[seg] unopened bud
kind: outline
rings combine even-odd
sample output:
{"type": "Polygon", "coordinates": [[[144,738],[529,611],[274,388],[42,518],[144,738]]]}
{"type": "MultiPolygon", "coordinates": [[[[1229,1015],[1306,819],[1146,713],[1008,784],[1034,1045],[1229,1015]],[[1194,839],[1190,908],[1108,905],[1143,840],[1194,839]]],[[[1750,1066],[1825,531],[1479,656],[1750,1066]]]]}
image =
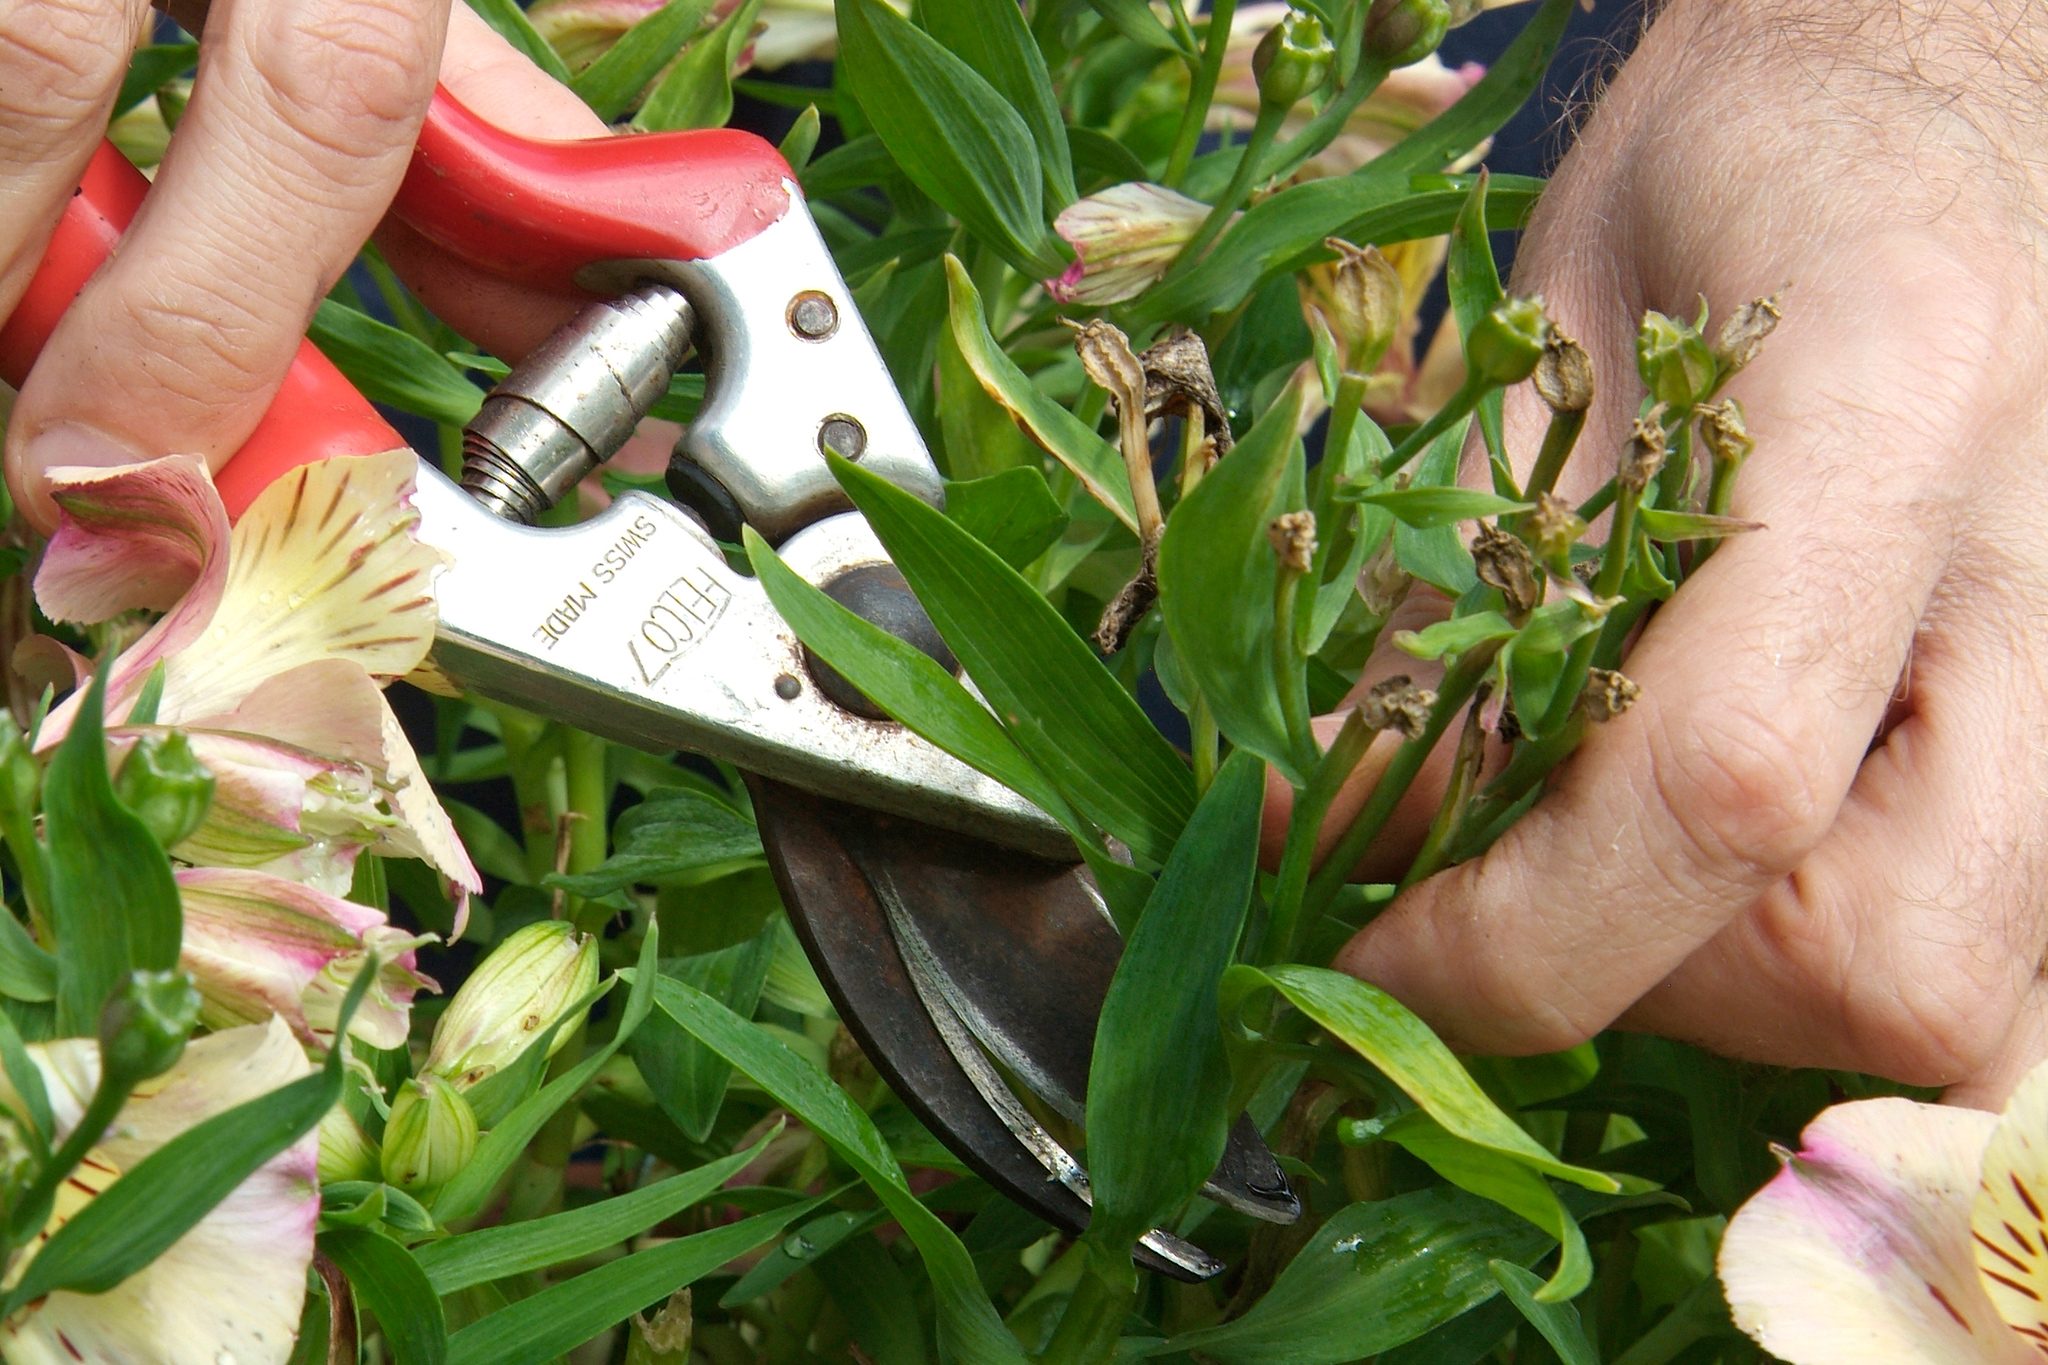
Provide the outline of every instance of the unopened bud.
{"type": "Polygon", "coordinates": [[[201,999],[189,976],[181,971],[132,971],[116,987],[101,1009],[97,1028],[103,1083],[125,1090],[171,1069],[182,1055],[188,1037],[199,1017],[201,999]]]}
{"type": "Polygon", "coordinates": [[[1697,412],[1702,443],[1712,460],[1717,464],[1740,466],[1754,450],[1754,441],[1747,430],[1743,411],[1736,400],[1728,399],[1718,404],[1701,406],[1697,412]]]}
{"type": "Polygon", "coordinates": [[[1582,412],[1589,408],[1594,395],[1594,375],[1590,358],[1582,345],[1553,325],[1543,355],[1532,376],[1533,383],[1543,402],[1554,412],[1567,413],[1582,412]]]}
{"type": "Polygon", "coordinates": [[[1599,723],[1607,722],[1626,712],[1640,696],[1640,686],[1618,671],[1594,668],[1588,671],[1586,687],[1581,696],[1581,703],[1589,719],[1599,723]]]}
{"type": "Polygon", "coordinates": [[[1267,531],[1269,541],[1284,571],[1305,575],[1311,571],[1316,550],[1316,524],[1313,512],[1302,510],[1282,514],[1269,524],[1267,531]]]}
{"type": "Polygon", "coordinates": [[[1537,605],[1541,593],[1534,560],[1529,548],[1523,541],[1482,521],[1470,547],[1478,580],[1503,594],[1509,613],[1518,618],[1525,615],[1537,605]]]}
{"type": "Polygon", "coordinates": [[[392,1103],[381,1155],[381,1171],[386,1182],[414,1194],[431,1195],[468,1164],[474,1155],[478,1140],[478,1122],[468,1102],[456,1088],[438,1075],[424,1074],[402,1085],[392,1103]]]}
{"type": "Polygon", "coordinates": [[[1404,67],[1424,59],[1438,48],[1452,23],[1452,9],[1446,0],[1374,0],[1364,28],[1361,55],[1369,63],[1389,68],[1404,67]]]}
{"type": "Polygon", "coordinates": [[[1735,373],[1750,364],[1781,319],[1782,292],[1753,300],[1739,307],[1723,327],[1714,345],[1714,355],[1725,375],[1735,373]]]}
{"type": "Polygon", "coordinates": [[[1335,341],[1346,371],[1364,375],[1375,367],[1395,336],[1402,316],[1403,286],[1397,270],[1374,246],[1358,247],[1335,237],[1325,239],[1324,246],[1337,254],[1336,260],[1310,266],[1296,277],[1305,311],[1319,316],[1335,341]]]}
{"type": "Polygon", "coordinates": [[[381,1173],[380,1157],[376,1146],[342,1104],[336,1104],[321,1119],[317,1127],[318,1141],[317,1172],[322,1184],[351,1180],[377,1180],[381,1173]]]}
{"type": "Polygon", "coordinates": [[[1636,349],[1639,376],[1653,399],[1681,412],[1705,396],[1716,381],[1717,369],[1715,358],[1695,328],[1654,310],[1646,312],[1638,331],[1636,349]]]}
{"type": "Polygon", "coordinates": [[[1667,454],[1667,439],[1660,423],[1664,408],[1661,402],[1644,416],[1636,420],[1619,462],[1617,481],[1622,488],[1641,493],[1663,468],[1667,454]]]}
{"type": "Polygon", "coordinates": [[[162,848],[172,849],[199,828],[211,803],[216,782],[209,770],[196,758],[186,735],[178,730],[145,734],[132,746],[114,782],[117,798],[143,821],[162,848]]]}
{"type": "Polygon", "coordinates": [[[1318,17],[1292,9],[1266,33],[1254,51],[1251,64],[1262,105],[1282,112],[1323,87],[1334,62],[1334,48],[1318,17]]]}
{"type": "Polygon", "coordinates": [[[1588,524],[1566,500],[1547,492],[1538,495],[1535,508],[1526,516],[1525,528],[1536,551],[1545,562],[1554,564],[1568,563],[1571,548],[1586,531],[1588,524]]]}
{"type": "Polygon", "coordinates": [[[1540,297],[1508,298],[1488,312],[1475,324],[1465,346],[1468,369],[1473,376],[1490,387],[1500,387],[1518,383],[1530,376],[1544,356],[1550,327],[1540,297]]]}
{"type": "Polygon", "coordinates": [[[596,938],[576,933],[566,922],[542,921],[517,929],[488,954],[452,998],[436,1026],[424,1069],[465,1089],[513,1062],[534,1040],[558,1020],[565,1020],[549,1045],[549,1056],[566,1044],[572,1029],[565,1016],[591,993],[599,979],[596,938]]]}
{"type": "Polygon", "coordinates": [[[1392,730],[1411,740],[1419,738],[1426,732],[1437,698],[1433,690],[1416,686],[1407,675],[1396,675],[1376,684],[1361,701],[1358,708],[1364,724],[1374,731],[1392,730]]]}

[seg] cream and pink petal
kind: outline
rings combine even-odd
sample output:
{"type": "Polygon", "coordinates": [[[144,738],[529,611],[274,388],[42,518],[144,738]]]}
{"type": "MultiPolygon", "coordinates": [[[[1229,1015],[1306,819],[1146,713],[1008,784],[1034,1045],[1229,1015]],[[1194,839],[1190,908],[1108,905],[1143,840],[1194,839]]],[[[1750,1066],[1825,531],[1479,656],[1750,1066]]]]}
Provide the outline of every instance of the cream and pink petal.
{"type": "Polygon", "coordinates": [[[2048,1361],[2048,1065],[2032,1071],[2015,1090],[1986,1147],[1970,1227],[1976,1264],[1994,1308],[2040,1358],[2048,1361]]]}
{"type": "Polygon", "coordinates": [[[1982,1156],[1996,1120],[1989,1114],[1889,1098],[1840,1105],[1825,1112],[1804,1131],[1802,1151],[1733,1217],[1724,1237],[1718,1265],[1736,1324],[1790,1365],[2014,1365],[2039,1359],[2002,1323],[1976,1275],[1969,1222],[1982,1156]]]}

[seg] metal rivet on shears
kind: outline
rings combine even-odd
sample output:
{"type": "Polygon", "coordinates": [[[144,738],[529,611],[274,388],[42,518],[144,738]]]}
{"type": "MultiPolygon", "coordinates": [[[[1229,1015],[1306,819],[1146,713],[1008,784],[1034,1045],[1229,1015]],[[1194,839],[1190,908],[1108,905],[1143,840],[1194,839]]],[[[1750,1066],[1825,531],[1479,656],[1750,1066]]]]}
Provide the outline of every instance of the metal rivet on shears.
{"type": "Polygon", "coordinates": [[[866,431],[859,421],[845,414],[837,414],[827,417],[819,426],[818,442],[821,452],[835,453],[849,460],[858,460],[864,452],[867,442],[866,431]]]}
{"type": "Polygon", "coordinates": [[[797,294],[789,305],[788,320],[791,330],[801,338],[814,341],[826,339],[834,333],[838,325],[838,312],[830,296],[820,291],[808,290],[797,294]]]}
{"type": "Polygon", "coordinates": [[[802,693],[802,686],[798,679],[791,674],[785,673],[775,678],[774,689],[778,697],[786,701],[794,700],[802,693]]]}

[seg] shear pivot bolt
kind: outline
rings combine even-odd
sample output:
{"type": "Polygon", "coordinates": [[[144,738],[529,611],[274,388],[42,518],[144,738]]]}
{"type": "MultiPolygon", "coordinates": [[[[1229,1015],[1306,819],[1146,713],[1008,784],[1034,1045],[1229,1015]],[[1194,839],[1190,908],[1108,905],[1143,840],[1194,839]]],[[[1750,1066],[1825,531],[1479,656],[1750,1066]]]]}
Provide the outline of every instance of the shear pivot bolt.
{"type": "Polygon", "coordinates": [[[826,418],[820,425],[818,439],[820,451],[835,453],[848,460],[858,460],[866,449],[867,437],[864,427],[855,419],[842,413],[826,418]]]}
{"type": "Polygon", "coordinates": [[[821,291],[810,290],[797,294],[788,308],[788,319],[792,332],[806,340],[817,341],[825,339],[835,333],[838,323],[837,309],[831,298],[821,291]]]}

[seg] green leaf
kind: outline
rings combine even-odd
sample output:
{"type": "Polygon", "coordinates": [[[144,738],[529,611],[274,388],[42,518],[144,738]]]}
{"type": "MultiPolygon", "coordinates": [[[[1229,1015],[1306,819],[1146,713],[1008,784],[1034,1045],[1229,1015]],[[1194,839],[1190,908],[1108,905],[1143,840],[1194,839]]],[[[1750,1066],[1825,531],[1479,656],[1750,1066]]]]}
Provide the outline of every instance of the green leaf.
{"type": "Polygon", "coordinates": [[[1636,514],[1638,526],[1652,540],[1662,542],[1718,539],[1748,532],[1766,529],[1763,523],[1745,519],[1702,513],[1694,513],[1639,505],[1636,514]]]}
{"type": "Polygon", "coordinates": [[[1436,1188],[1343,1208],[1313,1234],[1264,1296],[1236,1320],[1180,1335],[1145,1354],[1194,1353],[1230,1365],[1334,1365],[1367,1357],[1415,1338],[1495,1296],[1500,1290],[1488,1267],[1493,1260],[1523,1261],[1540,1255],[1548,1242],[1539,1231],[1488,1202],[1455,1190],[1436,1188]]]}
{"type": "Polygon", "coordinates": [[[57,991],[58,965],[55,957],[36,943],[12,912],[0,907],[0,994],[13,999],[37,1002],[54,1000],[57,991]]]}
{"type": "Polygon", "coordinates": [[[808,646],[886,712],[924,739],[1050,811],[1063,805],[1058,794],[986,708],[943,667],[920,650],[854,614],[788,568],[751,528],[744,528],[745,543],[754,572],[778,612],[808,646]]]}
{"type": "Polygon", "coordinates": [[[116,985],[136,970],[169,971],[178,965],[182,931],[182,907],[169,860],[143,822],[116,798],[107,767],[102,712],[105,670],[89,687],[48,769],[44,787],[44,827],[48,853],[50,923],[56,945],[58,1034],[92,1036],[104,1001],[116,985]]]}
{"type": "Polygon", "coordinates": [[[517,0],[468,0],[470,7],[513,46],[559,83],[568,85],[572,78],[562,59],[534,27],[517,0]]]}
{"type": "Polygon", "coordinates": [[[1143,46],[1187,57],[1195,55],[1160,21],[1147,0],[1088,0],[1090,6],[1123,36],[1143,46]]]}
{"type": "MultiPolygon", "coordinates": [[[[1545,0],[1511,44],[1488,67],[1485,77],[1439,116],[1392,147],[1364,169],[1366,173],[1433,171],[1459,160],[1499,129],[1539,88],[1574,7],[1574,0],[1545,0]]],[[[1496,177],[1493,185],[1497,192],[1506,178],[1496,177]]]]}
{"type": "Polygon", "coordinates": [[[572,90],[606,123],[614,122],[696,34],[713,0],[670,0],[630,27],[588,67],[570,81],[572,90]]]}
{"type": "Polygon", "coordinates": [[[1163,863],[1194,805],[1194,784],[1189,769],[1140,708],[1054,608],[1021,576],[942,513],[858,466],[833,456],[834,474],[877,535],[945,640],[998,716],[1043,728],[1011,730],[1018,743],[1083,815],[1125,842],[1143,861],[1163,863]]]}
{"type": "Polygon", "coordinates": [[[813,102],[805,105],[778,146],[778,152],[797,174],[801,175],[807,165],[821,135],[821,117],[818,105],[813,102]]]}
{"type": "Polygon", "coordinates": [[[1244,437],[1210,472],[1170,516],[1158,555],[1159,606],[1182,667],[1208,703],[1221,732],[1234,743],[1262,756],[1295,786],[1304,785],[1316,759],[1312,736],[1289,733],[1274,665],[1274,600],[1280,567],[1265,530],[1276,514],[1302,505],[1302,447],[1296,431],[1302,400],[1300,386],[1291,384],[1244,437]]]}
{"type": "Polygon", "coordinates": [[[869,1230],[884,1220],[879,1210],[838,1210],[813,1219],[758,1261],[719,1300],[720,1308],[731,1309],[762,1297],[852,1237],[869,1230]]]}
{"type": "Polygon", "coordinates": [[[414,1253],[434,1292],[441,1294],[583,1258],[629,1240],[716,1192],[735,1174],[759,1156],[781,1129],[777,1127],[745,1151],[589,1206],[528,1221],[481,1228],[423,1246],[414,1253]]]}
{"type": "Polygon", "coordinates": [[[1455,487],[1391,488],[1357,495],[1356,501],[1383,508],[1404,524],[1419,529],[1431,529],[1461,522],[1531,510],[1533,504],[1511,500],[1489,492],[1455,487]]]}
{"type": "MultiPolygon", "coordinates": [[[[1398,523],[1394,529],[1394,554],[1400,567],[1455,600],[1476,585],[1477,578],[1470,552],[1454,525],[1440,525],[1426,530],[1398,523]]],[[[1460,458],[1470,423],[1458,422],[1432,442],[1416,466],[1413,477],[1416,488],[1456,489],[1460,458]]]]}
{"type": "Polygon", "coordinates": [[[822,1200],[814,1199],[632,1254],[548,1287],[485,1316],[449,1337],[448,1365],[541,1365],[573,1350],[619,1322],[777,1237],[788,1224],[816,1209],[822,1200]]]}
{"type": "Polygon", "coordinates": [[[634,127],[643,130],[667,130],[724,126],[733,110],[732,73],[762,0],[747,0],[709,32],[690,45],[652,93],[634,120],[634,127]]]}
{"type": "MultiPolygon", "coordinates": [[[[631,1053],[660,1107],[693,1142],[706,1141],[719,1115],[731,1073],[730,1065],[655,1011],[634,1037],[631,1053]]],[[[764,931],[741,943],[662,964],[664,973],[706,992],[743,1017],[753,1017],[774,953],[775,938],[764,931]]]]}
{"type": "Polygon", "coordinates": [[[1387,1128],[1383,1135],[1429,1165],[1438,1175],[1469,1192],[1499,1204],[1543,1230],[1562,1245],[1560,1263],[1550,1282],[1542,1286],[1536,1297],[1545,1304],[1564,1302],[1582,1292],[1591,1281],[1592,1261],[1582,1230],[1543,1177],[1520,1162],[1454,1137],[1426,1115],[1412,1110],[1387,1128]]]}
{"type": "Polygon", "coordinates": [[[992,1362],[1022,1362],[1022,1353],[994,1311],[967,1251],[953,1232],[910,1193],[902,1170],[872,1121],[823,1073],[757,1027],[684,983],[662,980],[656,988],[655,1006],[728,1060],[817,1135],[872,1188],[921,1253],[937,1301],[941,1350],[954,1359],[992,1362]]]}
{"type": "Polygon", "coordinates": [[[1517,628],[1504,614],[1493,611],[1483,611],[1435,623],[1419,632],[1398,632],[1392,641],[1396,647],[1416,658],[1433,660],[1449,655],[1458,655],[1489,641],[1507,639],[1515,635],[1517,628]]]}
{"type": "Polygon", "coordinates": [[[1086,1099],[1087,1154],[1094,1201],[1089,1236],[1118,1253],[1181,1206],[1205,1181],[1221,1159],[1230,1125],[1230,1069],[1217,1019],[1217,982],[1231,961],[1252,900],[1265,772],[1255,755],[1240,749],[1226,761],[1189,821],[1124,949],[1106,996],[1095,1038],[1086,1099]]]}
{"type": "Polygon", "coordinates": [[[932,37],[974,69],[1021,117],[1038,151],[1045,187],[1051,198],[1046,211],[1055,213],[1077,197],[1065,124],[1045,61],[1015,0],[925,0],[917,7],[917,19],[932,37]]]}
{"type": "Polygon", "coordinates": [[[449,425],[462,426],[475,416],[485,396],[453,363],[418,338],[331,299],[319,303],[308,337],[369,399],[449,425]]]}
{"type": "Polygon", "coordinates": [[[1558,1355],[1562,1365],[1599,1365],[1599,1358],[1586,1336],[1577,1310],[1569,1304],[1540,1302],[1535,1293],[1541,1282],[1539,1277],[1527,1269],[1508,1261],[1494,1260],[1489,1268],[1508,1298],[1558,1355]]]}
{"type": "Polygon", "coordinates": [[[1044,225],[1043,170],[1031,130],[1009,101],[974,69],[878,0],[845,0],[837,8],[841,58],[837,73],[910,182],[1026,274],[1038,278],[1058,275],[1065,259],[1044,225]]]}
{"type": "Polygon", "coordinates": [[[1022,570],[1060,538],[1069,521],[1038,468],[1017,467],[978,479],[947,483],[945,507],[946,514],[1012,567],[1022,570]]]}
{"type": "Polygon", "coordinates": [[[752,819],[729,804],[692,788],[670,788],[655,791],[619,819],[614,835],[614,853],[603,862],[581,874],[548,874],[542,884],[584,897],[600,897],[633,885],[659,881],[718,864],[763,857],[760,838],[752,819]]]}
{"type": "Polygon", "coordinates": [[[195,41],[143,46],[135,52],[109,116],[117,118],[156,93],[164,84],[193,69],[197,61],[198,45],[195,41]]]}
{"type": "Polygon", "coordinates": [[[448,1355],[448,1339],[441,1301],[411,1253],[384,1234],[366,1229],[334,1228],[320,1234],[319,1246],[345,1273],[359,1304],[375,1316],[393,1365],[441,1365],[448,1355]]]}
{"type": "MultiPolygon", "coordinates": [[[[655,972],[658,933],[651,920],[640,953],[639,964],[614,1037],[513,1107],[509,1113],[496,1121],[478,1144],[473,1158],[439,1192],[432,1203],[435,1217],[444,1223],[455,1223],[474,1216],[482,1210],[497,1182],[507,1173],[545,1123],[565,1105],[572,1101],[629,1038],[652,1006],[650,982],[655,972]]],[[[521,1055],[522,1062],[544,1045],[538,1040],[521,1055]]]]}
{"type": "Polygon", "coordinates": [[[0,1009],[0,1070],[15,1093],[33,1131],[32,1142],[42,1148],[36,1155],[46,1159],[48,1146],[57,1135],[55,1122],[42,1072],[31,1059],[19,1031],[6,1011],[0,1009]]]}
{"type": "Polygon", "coordinates": [[[1604,1194],[1635,1188],[1612,1175],[1567,1163],[1547,1150],[1489,1099],[1453,1054],[1421,1020],[1381,989],[1337,971],[1288,964],[1263,971],[1241,964],[1226,972],[1222,991],[1226,1018],[1235,1016],[1248,995],[1261,988],[1274,988],[1290,1003],[1376,1067],[1449,1132],[1473,1144],[1512,1157],[1532,1169],[1604,1194]]]}
{"type": "Polygon", "coordinates": [[[1032,438],[1073,473],[1098,501],[1134,532],[1138,529],[1128,481],[1120,453],[1066,409],[1044,394],[1004,351],[987,328],[981,299],[963,265],[950,254],[946,259],[951,337],[988,396],[1003,407],[1032,438]]]}
{"type": "MultiPolygon", "coordinates": [[[[1486,212],[1489,175],[1483,166],[1476,176],[1468,198],[1451,233],[1446,264],[1446,278],[1451,310],[1461,338],[1470,338],[1479,322],[1506,298],[1491,249],[1486,212]]],[[[1502,423],[1503,391],[1495,390],[1484,395],[1475,413],[1491,452],[1503,449],[1502,423]]]]}

